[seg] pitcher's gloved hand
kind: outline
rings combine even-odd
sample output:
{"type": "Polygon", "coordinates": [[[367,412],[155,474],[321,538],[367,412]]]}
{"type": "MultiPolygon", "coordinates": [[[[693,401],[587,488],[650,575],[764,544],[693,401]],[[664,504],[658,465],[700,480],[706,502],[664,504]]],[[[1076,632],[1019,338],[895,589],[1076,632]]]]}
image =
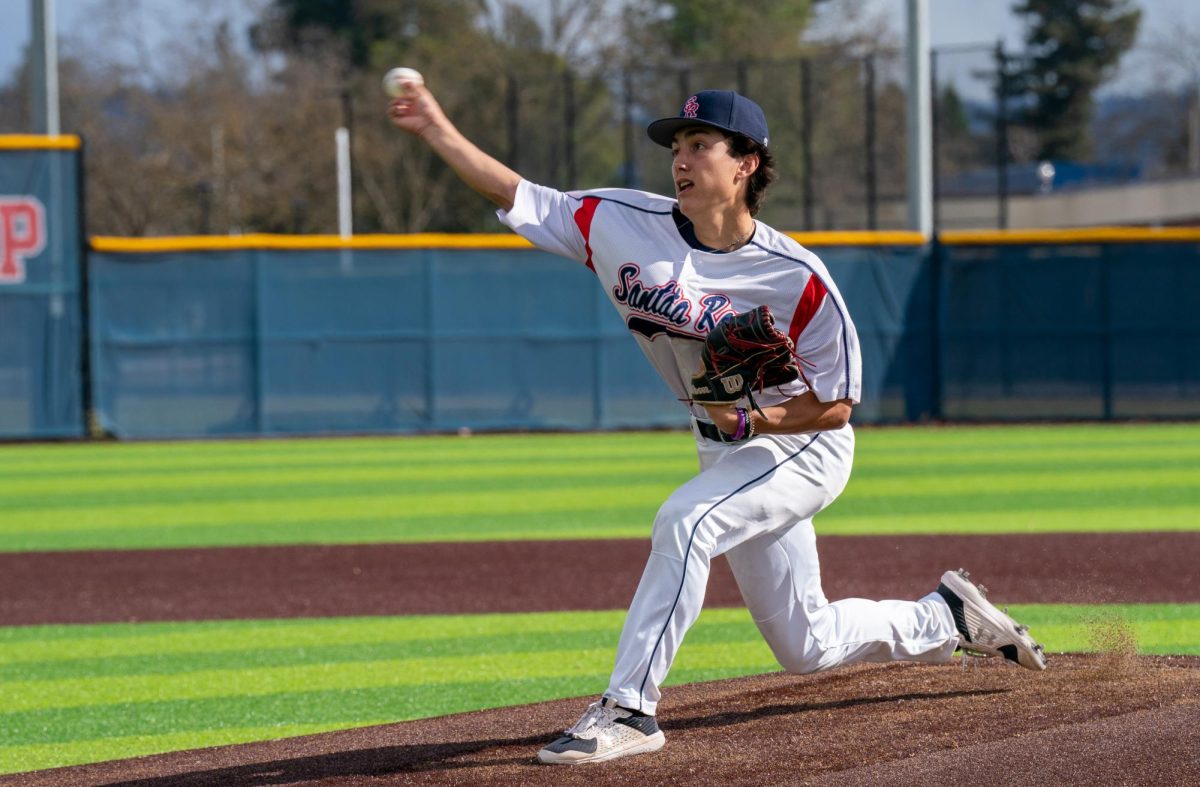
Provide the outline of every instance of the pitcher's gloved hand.
{"type": "Polygon", "coordinates": [[[752,391],[797,380],[800,373],[793,356],[793,342],[775,327],[773,315],[765,304],[751,311],[726,317],[708,335],[702,353],[701,369],[691,380],[691,399],[698,404],[732,404],[745,395],[753,408],[761,412],[754,401],[752,391]]]}

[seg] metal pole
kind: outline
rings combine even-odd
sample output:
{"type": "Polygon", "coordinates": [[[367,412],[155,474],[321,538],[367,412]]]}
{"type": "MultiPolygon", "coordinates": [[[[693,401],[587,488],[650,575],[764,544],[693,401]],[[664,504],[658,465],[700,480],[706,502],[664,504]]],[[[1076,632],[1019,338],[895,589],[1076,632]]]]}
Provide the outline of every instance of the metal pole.
{"type": "Polygon", "coordinates": [[[1008,84],[1008,59],[1001,39],[996,45],[995,53],[997,73],[996,88],[996,147],[995,152],[997,173],[998,225],[999,229],[1007,229],[1008,225],[1008,134],[1007,104],[1008,84]]]}
{"type": "Polygon", "coordinates": [[[508,148],[507,165],[514,169],[519,170],[519,104],[518,85],[515,76],[510,73],[507,80],[507,100],[506,105],[508,141],[508,148]]]}
{"type": "Polygon", "coordinates": [[[79,239],[79,291],[81,403],[84,437],[101,437],[100,428],[94,405],[93,369],[91,356],[92,350],[90,256],[90,245],[87,233],[85,171],[84,160],[86,146],[82,141],[76,153],[74,178],[77,192],[77,223],[79,239]]]}
{"type": "Polygon", "coordinates": [[[932,129],[931,146],[931,161],[932,175],[931,179],[932,197],[932,232],[936,234],[940,230],[941,224],[940,210],[941,206],[940,179],[940,118],[938,92],[937,59],[937,51],[931,51],[930,56],[931,104],[932,129]]]}
{"type": "Polygon", "coordinates": [[[566,171],[566,182],[569,188],[575,188],[577,176],[575,145],[576,107],[574,88],[575,82],[573,73],[568,69],[564,74],[563,84],[564,94],[564,123],[566,171]]]}
{"type": "Polygon", "coordinates": [[[635,184],[636,167],[633,131],[633,90],[631,73],[627,69],[623,76],[623,138],[624,146],[624,185],[632,188],[635,184]]]}
{"type": "Polygon", "coordinates": [[[946,300],[945,296],[946,282],[944,249],[938,237],[935,233],[931,239],[929,255],[931,286],[931,362],[931,400],[930,419],[941,420],[944,415],[944,365],[945,349],[943,339],[945,325],[947,318],[944,306],[946,300]]]}
{"type": "Polygon", "coordinates": [[[1200,173],[1200,83],[1192,88],[1188,95],[1188,172],[1194,174],[1200,173]]]}
{"type": "Polygon", "coordinates": [[[876,123],[876,75],[874,55],[869,55],[864,59],[865,79],[864,96],[865,100],[864,115],[866,172],[865,170],[866,190],[867,226],[870,230],[877,230],[877,176],[876,123]]]}
{"type": "Polygon", "coordinates": [[[814,229],[813,161],[813,143],[811,85],[811,70],[809,60],[805,59],[800,62],[801,97],[801,139],[802,159],[804,170],[802,178],[803,210],[805,230],[810,231],[814,229]]]}
{"type": "Polygon", "coordinates": [[[1102,329],[1101,382],[1102,414],[1103,420],[1112,420],[1114,416],[1113,363],[1113,336],[1111,268],[1110,254],[1106,250],[1101,256],[1099,268],[1102,329]]]}
{"type": "Polygon", "coordinates": [[[60,132],[58,66],[55,0],[31,0],[31,81],[33,129],[36,133],[57,136],[60,132]]]}
{"type": "Polygon", "coordinates": [[[351,77],[348,67],[344,77],[344,86],[341,91],[340,99],[343,123],[341,127],[347,130],[346,165],[346,170],[349,181],[347,202],[350,215],[348,223],[350,234],[353,234],[353,212],[354,208],[353,197],[354,168],[353,143],[355,130],[352,93],[349,87],[351,77]]]}
{"type": "Polygon", "coordinates": [[[928,0],[907,0],[907,51],[908,79],[907,124],[908,146],[908,221],[910,229],[929,235],[932,229],[932,175],[930,150],[932,145],[930,82],[929,76],[930,61],[928,0]]]}
{"type": "Polygon", "coordinates": [[[350,169],[350,132],[346,127],[336,129],[335,136],[337,168],[338,206],[338,219],[339,235],[343,240],[348,239],[353,235],[352,216],[352,177],[350,169]]]}

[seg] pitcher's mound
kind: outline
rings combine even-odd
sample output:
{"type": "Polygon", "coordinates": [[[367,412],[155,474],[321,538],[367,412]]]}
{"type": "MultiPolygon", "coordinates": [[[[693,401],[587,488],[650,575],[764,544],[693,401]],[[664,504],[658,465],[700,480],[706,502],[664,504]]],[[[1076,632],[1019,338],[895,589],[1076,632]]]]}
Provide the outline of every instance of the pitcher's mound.
{"type": "Polygon", "coordinates": [[[590,699],[566,700],[267,742],[178,753],[8,777],[24,785],[281,785],[319,783],[326,785],[441,784],[481,785],[664,784],[711,785],[782,784],[903,785],[939,783],[1020,784],[1200,783],[1200,657],[1143,657],[1117,654],[1051,656],[1050,670],[1037,674],[995,661],[980,661],[976,666],[864,665],[811,676],[768,675],[668,688],[659,710],[668,745],[660,752],[592,766],[543,766],[535,763],[535,750],[576,719],[590,699]]]}

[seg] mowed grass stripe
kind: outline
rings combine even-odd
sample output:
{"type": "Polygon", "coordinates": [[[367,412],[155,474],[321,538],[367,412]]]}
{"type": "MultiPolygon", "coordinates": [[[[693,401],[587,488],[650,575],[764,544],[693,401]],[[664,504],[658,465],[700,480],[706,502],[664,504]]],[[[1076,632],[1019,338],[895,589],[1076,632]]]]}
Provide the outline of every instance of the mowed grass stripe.
{"type": "MultiPolygon", "coordinates": [[[[649,456],[674,460],[680,449],[691,450],[692,438],[685,432],[486,435],[465,439],[454,437],[420,437],[264,440],[241,442],[102,443],[90,444],[0,446],[0,478],[54,478],[76,470],[99,476],[115,476],[137,471],[148,475],[219,471],[229,468],[253,470],[340,468],[355,464],[417,469],[444,466],[469,466],[522,461],[599,461],[649,456]]],[[[971,461],[976,455],[1016,458],[1033,454],[1066,458],[1075,455],[1127,455],[1160,458],[1177,452],[1183,461],[1200,456],[1200,424],[1149,425],[1105,425],[859,429],[860,459],[866,447],[877,462],[921,463],[950,453],[955,459],[971,461]]]]}
{"type": "MultiPolygon", "coordinates": [[[[621,488],[625,508],[637,504],[636,511],[652,513],[668,492],[687,477],[645,475],[561,479],[488,484],[474,488],[470,493],[411,489],[397,492],[374,486],[330,490],[318,484],[296,490],[280,489],[244,494],[187,495],[160,497],[151,493],[144,502],[131,492],[122,503],[99,501],[89,504],[86,498],[37,508],[1,507],[0,535],[138,527],[186,527],[225,523],[243,526],[274,522],[350,521],[388,517],[399,523],[414,519],[434,525],[445,516],[474,514],[484,521],[494,513],[561,514],[602,507],[604,495],[621,488]]],[[[838,517],[929,512],[958,513],[1073,509],[1105,505],[1117,508],[1154,506],[1200,508],[1200,487],[1189,470],[1142,475],[1131,473],[1009,477],[1003,480],[980,477],[960,483],[927,478],[910,483],[853,479],[842,499],[824,515],[838,517]]],[[[650,519],[635,514],[631,522],[650,519]]]]}
{"type": "MultiPolygon", "coordinates": [[[[171,503],[40,510],[7,516],[0,524],[0,537],[37,533],[44,534],[142,528],[150,529],[203,527],[248,528],[275,523],[297,526],[327,523],[343,527],[358,521],[417,522],[428,527],[431,542],[445,537],[438,523],[457,517],[472,516],[483,528],[501,512],[506,516],[520,515],[550,518],[597,511],[628,512],[631,518],[615,524],[642,523],[647,533],[654,512],[670,490],[657,482],[620,485],[620,504],[611,504],[618,490],[608,487],[569,486],[538,489],[519,488],[490,491],[360,495],[273,500],[218,500],[177,507],[171,503]]],[[[1081,484],[1083,488],[1034,488],[907,491],[901,488],[891,492],[856,491],[854,481],[841,498],[821,515],[823,523],[845,517],[953,514],[1088,511],[1099,506],[1114,508],[1185,508],[1193,512],[1200,508],[1200,486],[1186,482],[1165,483],[1158,479],[1135,486],[1081,484]]],[[[1141,529],[1136,522],[1129,529],[1141,529]]]]}
{"type": "Polygon", "coordinates": [[[20,512],[85,507],[119,507],[134,504],[157,504],[232,500],[263,501],[374,496],[393,494],[460,494],[468,487],[483,492],[528,491],[546,489],[624,486],[635,483],[680,484],[696,471],[695,461],[685,460],[674,467],[664,467],[664,463],[640,461],[572,464],[554,461],[456,469],[452,475],[443,469],[427,468],[414,469],[345,467],[299,472],[284,471],[203,473],[183,478],[140,478],[123,476],[116,479],[46,480],[21,482],[21,491],[0,496],[0,511],[20,512]]]}
{"type": "MultiPolygon", "coordinates": [[[[264,501],[230,500],[178,508],[169,505],[127,506],[78,511],[74,518],[55,512],[8,518],[0,527],[7,551],[28,551],[41,541],[54,542],[51,536],[60,535],[74,548],[83,548],[77,537],[91,533],[94,546],[138,547],[161,542],[171,529],[180,545],[187,545],[189,532],[201,544],[199,530],[207,530],[213,547],[227,538],[237,543],[276,542],[270,539],[295,534],[295,542],[347,543],[348,530],[377,534],[371,541],[493,540],[499,537],[625,537],[649,534],[650,525],[664,495],[657,485],[631,485],[620,488],[619,505],[612,504],[613,494],[584,497],[574,489],[543,489],[535,494],[524,489],[469,495],[388,495],[327,499],[264,501]],[[596,529],[587,533],[575,533],[581,521],[596,529]],[[113,531],[126,534],[123,540],[113,537],[113,531]]],[[[944,495],[877,497],[848,493],[817,519],[824,534],[849,526],[864,531],[923,533],[918,522],[929,521],[938,533],[1002,531],[1004,518],[1041,525],[1047,530],[1090,528],[1137,530],[1194,529],[1200,502],[1200,486],[1168,487],[1025,493],[981,492],[944,495]],[[1105,510],[1124,513],[1123,519],[1104,515],[1105,510]]]]}
{"type": "Polygon", "coordinates": [[[1105,450],[1129,446],[1153,445],[1160,447],[1193,445],[1200,430],[1200,424],[1194,422],[1148,424],[1142,423],[1019,424],[985,425],[909,426],[859,429],[859,435],[871,440],[881,452],[904,452],[915,448],[928,449],[955,443],[960,451],[988,452],[993,450],[1020,451],[1057,446],[1063,447],[1080,446],[1105,450]]]}
{"type": "MultiPolygon", "coordinates": [[[[237,471],[199,474],[182,479],[131,477],[27,480],[20,483],[20,490],[0,495],[0,510],[16,517],[32,512],[52,513],[68,509],[92,509],[187,503],[200,504],[233,501],[250,503],[345,498],[374,498],[403,495],[461,494],[469,484],[472,492],[527,493],[567,488],[581,490],[651,483],[671,488],[690,478],[696,467],[686,456],[676,463],[636,461],[568,464],[552,461],[459,470],[452,475],[436,469],[342,468],[310,472],[271,471],[251,474],[237,471]]],[[[950,496],[985,488],[997,492],[1106,490],[1170,491],[1171,487],[1194,488],[1200,474],[1194,468],[1159,462],[1147,469],[1126,462],[1117,467],[1090,462],[1083,469],[1067,463],[979,468],[963,461],[953,467],[882,469],[877,466],[858,470],[851,482],[853,497],[950,496]]]]}
{"type": "MultiPolygon", "coordinates": [[[[367,438],[339,440],[273,440],[237,445],[242,450],[212,449],[223,444],[178,442],[151,445],[148,453],[142,444],[111,443],[57,446],[58,456],[35,457],[38,446],[18,445],[0,446],[0,479],[53,480],[67,473],[87,470],[89,477],[118,477],[135,472],[149,477],[224,471],[232,468],[248,472],[336,469],[352,466],[434,471],[448,467],[477,468],[521,462],[542,463],[576,462],[604,464],[612,460],[645,458],[678,462],[681,453],[695,454],[691,435],[680,432],[655,432],[612,435],[601,434],[486,436],[465,440],[453,437],[393,438],[382,444],[367,438]]],[[[916,464],[937,464],[953,467],[959,462],[1037,460],[1069,461],[1102,457],[1115,461],[1160,460],[1188,462],[1200,456],[1200,429],[1188,424],[1174,426],[1183,433],[1168,441],[1152,431],[1135,439],[1110,440],[1093,430],[1154,430],[1149,426],[1068,427],[1081,430],[1084,435],[1062,434],[1061,428],[1029,426],[1003,427],[1020,433],[1024,440],[997,440],[993,429],[931,429],[928,436],[913,428],[859,429],[859,458],[869,458],[871,465],[906,467],[916,464]],[[1029,430],[1052,430],[1029,440],[1029,430]]]]}
{"type": "MultiPolygon", "coordinates": [[[[585,459],[572,459],[549,453],[515,462],[493,460],[455,463],[452,473],[442,464],[399,465],[388,458],[347,463],[328,459],[283,467],[271,464],[154,472],[162,468],[139,468],[137,472],[105,466],[85,468],[86,474],[70,473],[60,470],[7,479],[18,486],[0,501],[18,501],[44,494],[95,494],[109,492],[212,489],[252,489],[256,487],[301,487],[314,482],[335,485],[358,482],[385,483],[470,483],[538,477],[600,476],[643,471],[692,474],[697,465],[692,446],[686,444],[662,455],[641,452],[615,457],[589,456],[585,459]]],[[[1150,473],[1185,470],[1200,464],[1200,446],[1174,447],[1165,451],[1146,447],[1102,454],[1078,448],[1067,451],[1041,451],[1016,463],[998,452],[948,459],[946,450],[916,457],[879,454],[869,447],[856,455],[855,476],[901,479],[984,475],[991,476],[1126,471],[1150,473]]]]}
{"type": "MultiPolygon", "coordinates": [[[[0,748],[0,773],[427,717],[462,711],[592,694],[605,684],[623,611],[508,615],[321,620],[48,626],[0,630],[10,666],[25,664],[27,678],[7,681],[15,701],[0,717],[6,735],[0,748]],[[179,649],[162,657],[175,663],[171,670],[147,661],[151,671],[116,677],[33,678],[42,665],[37,650],[56,643],[76,659],[49,659],[60,666],[70,662],[104,671],[94,649],[107,638],[106,657],[129,669],[150,645],[174,643],[179,649]],[[394,637],[396,650],[411,657],[376,660],[354,658],[352,649],[338,650],[345,635],[378,643],[394,637]],[[474,645],[500,647],[499,653],[454,654],[454,640],[466,630],[481,638],[474,645]],[[214,671],[206,660],[217,653],[244,659],[242,665],[214,671]],[[555,649],[547,649],[547,635],[560,628],[569,632],[555,649]],[[252,643],[262,643],[273,664],[255,661],[252,643]],[[429,647],[447,647],[448,659],[431,657],[429,647]],[[295,667],[281,670],[277,660],[289,654],[295,667]]],[[[1129,634],[1143,653],[1200,653],[1200,604],[1093,607],[1066,605],[1019,605],[1010,610],[1053,652],[1105,649],[1129,634]]],[[[704,611],[680,652],[669,685],[778,670],[745,610],[716,609],[704,611]]]]}
{"type": "MultiPolygon", "coordinates": [[[[7,517],[0,524],[0,535],[12,533],[100,530],[112,527],[176,528],[223,524],[237,528],[279,522],[295,524],[328,522],[340,525],[360,519],[390,518],[396,521],[415,520],[433,524],[444,516],[473,515],[484,521],[494,512],[537,514],[546,512],[563,513],[588,510],[611,498],[597,491],[561,487],[537,491],[522,489],[468,493],[464,491],[432,494],[392,493],[362,497],[256,501],[228,500],[183,506],[169,504],[138,504],[63,511],[45,509],[7,517]]],[[[652,505],[661,502],[663,495],[661,483],[621,485],[622,508],[634,504],[652,505]]]]}
{"type": "Polygon", "coordinates": [[[186,441],[155,443],[123,443],[29,444],[0,446],[0,478],[33,477],[69,470],[95,469],[108,473],[135,471],[188,472],[206,468],[244,467],[341,466],[353,462],[385,462],[401,466],[457,465],[545,458],[548,452],[564,459],[618,458],[632,454],[672,456],[680,445],[686,447],[693,442],[688,434],[681,432],[626,433],[512,434],[474,436],[468,439],[451,436],[262,439],[251,441],[186,441]],[[665,438],[648,442],[647,437],[665,438]]]}
{"type": "MultiPolygon", "coordinates": [[[[106,549],[134,549],[264,545],[397,543],[516,540],[590,540],[600,538],[648,538],[655,506],[609,507],[588,511],[494,514],[482,522],[477,515],[438,518],[437,522],[399,522],[391,516],[338,523],[322,522],[298,523],[278,522],[248,526],[230,521],[208,527],[118,529],[56,532],[50,537],[37,533],[3,536],[7,551],[106,549]]],[[[1157,506],[1115,508],[1100,506],[1093,508],[1071,508],[1058,511],[1035,510],[974,513],[921,513],[905,515],[837,517],[831,509],[816,520],[819,535],[995,534],[1146,531],[1163,532],[1196,531],[1198,513],[1190,506],[1169,509],[1157,506]]]]}
{"type": "MultiPolygon", "coordinates": [[[[105,474],[121,468],[119,458],[131,459],[120,476],[98,476],[80,464],[0,484],[0,551],[188,546],[644,536],[661,501],[696,469],[690,437],[681,433],[505,435],[470,438],[387,438],[196,443],[0,447],[0,468],[26,467],[25,456],[84,458],[105,474]],[[142,470],[200,457],[204,468],[141,475],[142,470]],[[304,469],[264,462],[266,456],[309,463],[304,469]],[[254,469],[221,462],[250,461],[254,469]]],[[[977,428],[860,430],[856,471],[846,492],[818,521],[823,533],[1079,531],[1084,529],[1173,530],[1200,528],[1200,425],[1085,425],[1065,427],[1027,426],[977,428]]]]}

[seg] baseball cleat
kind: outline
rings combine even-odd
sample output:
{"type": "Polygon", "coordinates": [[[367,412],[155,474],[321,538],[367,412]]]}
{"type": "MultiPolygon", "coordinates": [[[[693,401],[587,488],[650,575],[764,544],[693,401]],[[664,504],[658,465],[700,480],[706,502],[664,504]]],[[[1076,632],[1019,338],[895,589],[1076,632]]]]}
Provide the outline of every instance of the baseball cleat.
{"type": "Polygon", "coordinates": [[[961,568],[957,571],[947,571],[942,577],[937,591],[949,605],[959,632],[959,647],[966,654],[982,656],[1001,656],[1025,668],[1037,671],[1045,670],[1047,663],[1042,646],[1029,637],[1028,627],[1019,624],[986,599],[986,588],[970,581],[968,572],[961,568]]]}
{"type": "Polygon", "coordinates": [[[538,752],[538,761],[548,764],[578,764],[604,761],[622,757],[656,751],[665,745],[665,738],[653,716],[639,715],[616,704],[615,700],[602,698],[590,705],[579,721],[557,739],[538,752]]]}

